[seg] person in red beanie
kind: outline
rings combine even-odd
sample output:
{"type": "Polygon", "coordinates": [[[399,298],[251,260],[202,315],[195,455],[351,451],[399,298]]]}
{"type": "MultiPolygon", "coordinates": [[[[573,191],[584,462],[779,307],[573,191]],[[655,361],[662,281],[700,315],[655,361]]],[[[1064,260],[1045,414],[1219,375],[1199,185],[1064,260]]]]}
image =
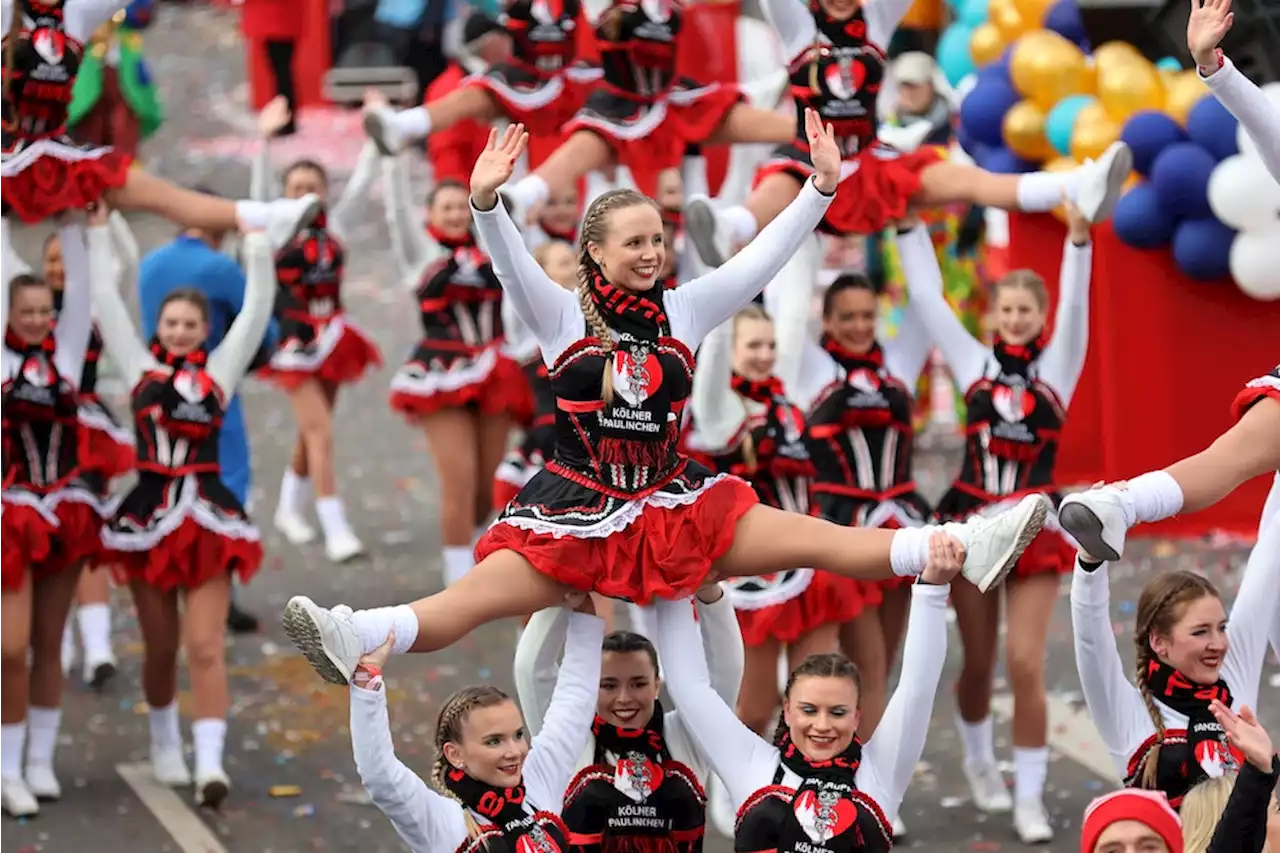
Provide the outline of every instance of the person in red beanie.
{"type": "Polygon", "coordinates": [[[1126,788],[1093,800],[1085,810],[1081,834],[1081,853],[1183,853],[1182,822],[1163,793],[1149,790],[1126,788]]]}

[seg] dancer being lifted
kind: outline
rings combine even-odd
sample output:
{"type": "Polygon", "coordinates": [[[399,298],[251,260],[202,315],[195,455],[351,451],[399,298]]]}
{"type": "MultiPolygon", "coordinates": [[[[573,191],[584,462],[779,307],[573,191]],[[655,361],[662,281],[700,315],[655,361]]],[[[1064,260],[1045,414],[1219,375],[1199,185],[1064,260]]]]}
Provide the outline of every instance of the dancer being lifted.
{"type": "MultiPolygon", "coordinates": [[[[662,219],[655,202],[632,190],[609,191],[592,203],[583,222],[577,296],[550,281],[526,251],[521,235],[497,195],[528,140],[522,126],[509,127],[500,141],[495,130],[472,176],[472,213],[507,296],[537,339],[557,397],[559,435],[554,460],[521,491],[476,546],[477,565],[461,582],[416,604],[335,614],[300,596],[289,601],[284,617],[287,632],[325,679],[346,684],[360,656],[380,646],[394,628],[396,652],[439,650],[484,622],[553,606],[578,589],[638,602],[687,596],[713,577],[747,576],[820,565],[839,574],[867,579],[919,574],[924,568],[934,527],[893,531],[851,529],[761,505],[750,485],[732,475],[716,475],[676,452],[679,419],[690,393],[694,350],[708,333],[751,301],[811,233],[831,202],[839,177],[839,155],[833,130],[808,113],[808,135],[818,171],[787,211],[726,267],[669,291],[656,285],[665,254],[662,219]]],[[[1000,517],[941,528],[966,552],[965,575],[984,590],[1001,580],[1043,524],[1046,504],[1037,495],[1000,517]]]]}

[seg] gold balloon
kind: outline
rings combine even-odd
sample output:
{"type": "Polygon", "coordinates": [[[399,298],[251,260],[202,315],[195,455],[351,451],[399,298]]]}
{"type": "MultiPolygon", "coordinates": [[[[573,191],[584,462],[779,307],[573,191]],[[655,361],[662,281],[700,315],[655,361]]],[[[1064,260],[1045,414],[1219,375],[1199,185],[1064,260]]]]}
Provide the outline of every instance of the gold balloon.
{"type": "Polygon", "coordinates": [[[1012,0],[990,0],[988,10],[989,21],[993,22],[1007,43],[1012,41],[1032,28],[1031,23],[1025,20],[1014,5],[1012,0]]]}
{"type": "MultiPolygon", "coordinates": [[[[1070,157],[1060,157],[1046,163],[1042,168],[1044,172],[1057,173],[1063,173],[1072,171],[1079,167],[1080,163],[1070,157]]],[[[1067,225],[1067,219],[1063,205],[1059,205],[1050,212],[1053,216],[1063,223],[1067,225]]]]}
{"type": "Polygon", "coordinates": [[[1078,117],[1072,132],[1070,147],[1071,156],[1077,161],[1082,162],[1087,159],[1096,159],[1112,144],[1120,139],[1121,125],[1112,119],[1100,104],[1090,104],[1083,109],[1078,117]]]}
{"type": "Polygon", "coordinates": [[[1045,110],[1049,110],[1062,99],[1088,90],[1088,76],[1085,57],[1076,46],[1061,36],[1050,31],[1038,30],[1022,36],[1015,45],[1010,62],[1010,72],[1016,89],[1025,97],[1032,100],[1045,110]]]}
{"type": "Polygon", "coordinates": [[[970,45],[971,56],[976,66],[981,68],[999,59],[1007,46],[1006,40],[994,23],[986,22],[975,28],[971,36],[970,45]]]}
{"type": "Polygon", "coordinates": [[[1045,136],[1046,113],[1033,102],[1024,100],[1013,106],[1005,115],[1002,126],[1002,134],[1007,147],[1015,154],[1026,160],[1039,161],[1052,157],[1054,153],[1045,136]]]}
{"type": "Polygon", "coordinates": [[[1184,127],[1191,109],[1201,100],[1209,94],[1208,88],[1194,69],[1176,73],[1165,88],[1164,112],[1184,127]]]}
{"type": "Polygon", "coordinates": [[[1100,67],[1098,75],[1098,97],[1113,119],[1122,123],[1135,113],[1144,110],[1160,110],[1164,106],[1165,88],[1154,66],[1143,58],[1141,61],[1124,61],[1100,67]]]}
{"type": "Polygon", "coordinates": [[[1145,61],[1140,52],[1131,44],[1118,41],[1112,41],[1103,44],[1092,51],[1092,58],[1095,65],[1100,71],[1113,65],[1132,61],[1136,59],[1145,61]]]}
{"type": "Polygon", "coordinates": [[[1053,4],[1053,0],[1012,0],[1013,5],[1021,17],[1025,21],[1032,27],[1039,27],[1042,23],[1048,10],[1053,4]]]}

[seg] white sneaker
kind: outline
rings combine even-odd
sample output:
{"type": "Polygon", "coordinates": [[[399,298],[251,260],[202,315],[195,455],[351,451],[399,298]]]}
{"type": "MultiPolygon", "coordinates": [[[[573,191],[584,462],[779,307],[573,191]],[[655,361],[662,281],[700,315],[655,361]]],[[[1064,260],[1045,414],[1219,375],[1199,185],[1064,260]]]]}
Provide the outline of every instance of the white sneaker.
{"type": "Polygon", "coordinates": [[[726,787],[717,776],[712,775],[708,782],[707,789],[707,814],[714,829],[725,838],[733,839],[735,834],[736,816],[730,796],[726,787]]]}
{"type": "Polygon", "coordinates": [[[319,197],[314,194],[308,194],[298,199],[278,199],[269,203],[269,219],[266,231],[268,239],[273,249],[280,249],[290,242],[300,232],[309,226],[320,212],[322,207],[319,197]]]}
{"type": "Polygon", "coordinates": [[[366,107],[363,113],[363,128],[382,156],[396,156],[405,146],[405,140],[395,126],[394,121],[396,110],[390,106],[366,107]]]}
{"type": "Polygon", "coordinates": [[[303,545],[312,542],[316,536],[316,530],[299,512],[282,507],[278,507],[274,517],[274,526],[292,545],[303,545]]]}
{"type": "Polygon", "coordinates": [[[711,200],[704,196],[692,196],[685,205],[684,222],[685,231],[703,263],[712,268],[716,268],[722,265],[732,253],[732,243],[729,233],[711,200]]]}
{"type": "Polygon", "coordinates": [[[59,782],[51,765],[36,765],[28,764],[25,770],[24,779],[28,791],[39,800],[59,800],[62,792],[59,782]]]}
{"type": "Polygon", "coordinates": [[[1,778],[0,783],[0,805],[6,813],[15,818],[32,817],[39,813],[39,803],[26,784],[21,778],[1,778]]]}
{"type": "Polygon", "coordinates": [[[363,653],[361,641],[352,621],[350,608],[335,608],[331,611],[318,606],[307,596],[295,596],[287,603],[282,620],[285,632],[321,676],[331,683],[346,686],[363,653]]]}
{"type": "Polygon", "coordinates": [[[878,139],[900,153],[911,153],[915,151],[921,146],[932,131],[934,126],[932,122],[924,120],[919,120],[905,126],[895,126],[885,123],[881,123],[877,131],[878,139]]]}
{"type": "Polygon", "coordinates": [[[966,760],[962,765],[964,774],[969,786],[974,806],[987,814],[1006,813],[1012,810],[1013,806],[1012,798],[1004,782],[1003,776],[995,764],[974,764],[966,760]]]}
{"type": "Polygon", "coordinates": [[[192,778],[186,763],[182,745],[162,746],[152,743],[150,749],[150,761],[153,774],[157,781],[168,787],[185,787],[192,784],[192,778]]]}
{"type": "Polygon", "coordinates": [[[1059,505],[1058,516],[1060,526],[1075,539],[1082,549],[1097,560],[1114,561],[1120,559],[1123,553],[1128,526],[1126,522],[1123,499],[1119,489],[1113,486],[1105,486],[1065,497],[1059,505]]]}
{"type": "Polygon", "coordinates": [[[100,693],[116,674],[118,663],[112,651],[108,649],[104,653],[96,654],[91,657],[86,653],[82,674],[84,683],[100,693]]]}
{"type": "Polygon", "coordinates": [[[892,835],[895,842],[905,838],[907,835],[907,829],[901,817],[894,817],[892,821],[892,835]]]}
{"type": "Polygon", "coordinates": [[[342,563],[362,554],[364,550],[362,542],[357,538],[353,532],[347,529],[335,533],[327,537],[325,543],[325,550],[327,558],[334,563],[342,563]]]}
{"type": "Polygon", "coordinates": [[[1100,223],[1110,218],[1123,187],[1133,168],[1133,154],[1124,142],[1115,142],[1096,161],[1084,163],[1080,170],[1076,203],[1082,214],[1092,223],[1100,223]]]}
{"type": "Polygon", "coordinates": [[[1020,556],[1042,528],[1050,505],[1043,495],[1030,495],[1021,500],[1015,507],[992,518],[974,516],[963,523],[952,522],[943,525],[943,530],[960,540],[966,551],[963,576],[984,592],[1000,584],[1012,569],[1020,556]]]}
{"type": "Polygon", "coordinates": [[[213,810],[218,810],[226,799],[230,790],[230,779],[220,767],[210,770],[202,770],[198,772],[195,782],[195,791],[194,796],[196,805],[213,810]]]}
{"type": "Polygon", "coordinates": [[[1054,832],[1046,808],[1039,799],[1019,799],[1014,809],[1014,825],[1016,833],[1024,844],[1044,844],[1053,840],[1054,832]]]}

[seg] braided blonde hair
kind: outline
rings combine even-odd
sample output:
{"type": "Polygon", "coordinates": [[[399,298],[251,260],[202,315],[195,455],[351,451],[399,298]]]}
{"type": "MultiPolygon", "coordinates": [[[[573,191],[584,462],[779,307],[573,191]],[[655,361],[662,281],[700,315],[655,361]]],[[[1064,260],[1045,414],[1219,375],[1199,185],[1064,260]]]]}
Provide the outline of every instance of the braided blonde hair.
{"type": "Polygon", "coordinates": [[[1210,581],[1197,574],[1183,571],[1172,571],[1160,575],[1144,586],[1138,602],[1134,636],[1136,665],[1135,682],[1156,731],[1156,742],[1146,755],[1142,776],[1137,782],[1138,788],[1157,789],[1157,773],[1161,746],[1165,735],[1164,721],[1147,684],[1147,673],[1154,656],[1150,643],[1151,634],[1168,635],[1181,617],[1187,605],[1206,596],[1221,598],[1216,588],[1210,581]]]}
{"type": "MultiPolygon", "coordinates": [[[[757,304],[753,303],[748,305],[735,314],[733,322],[733,334],[735,343],[740,322],[744,320],[758,320],[772,323],[772,319],[766,311],[757,304]]],[[[750,430],[745,430],[741,450],[744,463],[749,473],[755,473],[758,468],[758,459],[753,438],[750,430]]],[[[747,409],[745,401],[743,401],[744,413],[747,409]]]]}
{"type": "MultiPolygon", "coordinates": [[[[466,687],[451,695],[441,707],[436,724],[435,739],[436,758],[431,773],[431,784],[443,795],[456,800],[445,781],[445,774],[452,768],[445,755],[444,746],[449,743],[461,744],[463,726],[473,710],[492,707],[511,701],[509,696],[498,688],[488,685],[466,687]]],[[[463,810],[470,840],[479,836],[480,830],[469,810],[463,810]]]]}
{"type": "Polygon", "coordinates": [[[661,212],[656,202],[636,190],[628,189],[619,189],[603,193],[590,204],[582,221],[579,237],[579,262],[577,294],[584,317],[591,332],[598,339],[606,357],[602,377],[601,397],[606,403],[613,399],[612,373],[615,344],[610,331],[591,294],[594,274],[601,270],[589,253],[589,243],[602,244],[608,232],[608,217],[614,211],[638,205],[649,205],[661,212]]]}

